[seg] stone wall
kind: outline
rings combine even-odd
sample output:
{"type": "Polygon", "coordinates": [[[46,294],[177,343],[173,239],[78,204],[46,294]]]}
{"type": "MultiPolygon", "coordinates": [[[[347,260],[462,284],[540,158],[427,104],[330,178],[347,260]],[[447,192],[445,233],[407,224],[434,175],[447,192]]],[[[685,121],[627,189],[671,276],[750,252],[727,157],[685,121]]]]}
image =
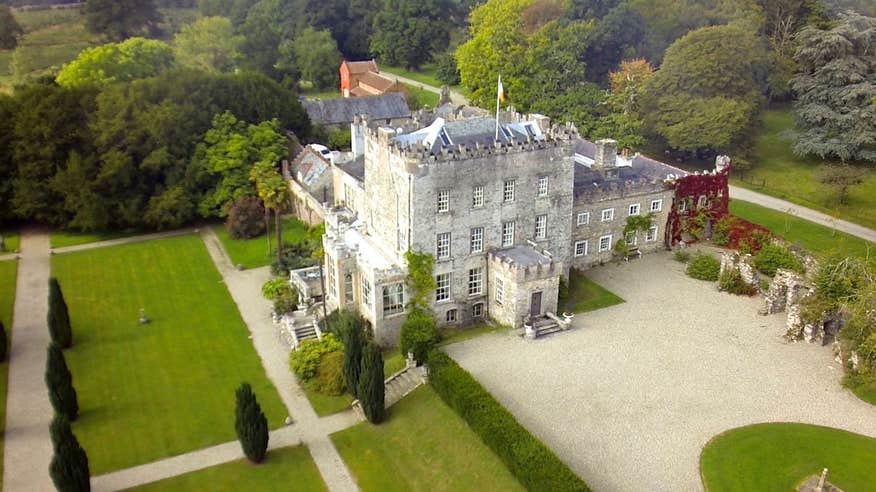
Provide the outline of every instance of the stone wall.
{"type": "Polygon", "coordinates": [[[489,263],[490,276],[489,305],[489,316],[499,323],[516,328],[521,328],[525,319],[529,316],[533,292],[541,292],[541,306],[540,315],[550,312],[556,315],[559,289],[559,279],[564,270],[562,263],[554,263],[526,268],[519,268],[515,265],[491,255],[489,263]],[[501,303],[497,302],[496,291],[496,278],[501,279],[503,287],[503,298],[501,303]]]}
{"type": "Polygon", "coordinates": [[[759,285],[759,277],[751,262],[753,258],[749,253],[744,255],[733,251],[728,252],[722,252],[720,264],[720,274],[724,274],[725,271],[730,271],[734,270],[739,271],[742,280],[749,285],[756,287],[759,285]]]}

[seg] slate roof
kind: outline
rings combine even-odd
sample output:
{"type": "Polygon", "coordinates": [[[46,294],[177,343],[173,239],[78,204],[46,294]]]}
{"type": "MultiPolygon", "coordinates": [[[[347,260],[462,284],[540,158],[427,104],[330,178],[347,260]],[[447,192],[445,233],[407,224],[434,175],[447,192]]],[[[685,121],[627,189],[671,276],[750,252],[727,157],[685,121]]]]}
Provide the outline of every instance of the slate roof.
{"type": "Polygon", "coordinates": [[[407,105],[404,95],[399,93],[388,93],[377,96],[332,99],[326,100],[304,100],[303,105],[311,121],[320,124],[334,124],[351,123],[356,115],[366,114],[372,119],[378,120],[383,119],[408,118],[412,115],[407,105]]]}
{"type": "Polygon", "coordinates": [[[292,164],[292,173],[301,184],[306,186],[308,189],[318,182],[321,176],[329,170],[330,164],[321,156],[308,147],[298,155],[292,164]]]}
{"type": "MultiPolygon", "coordinates": [[[[625,165],[624,159],[620,156],[616,157],[620,165],[615,168],[617,172],[616,177],[607,178],[602,171],[591,168],[579,162],[575,163],[574,192],[575,197],[595,187],[608,188],[612,182],[622,185],[626,181],[638,181],[642,179],[652,179],[663,181],[671,174],[679,177],[687,175],[686,171],[639,154],[632,156],[629,160],[629,165],[625,165]]],[[[582,139],[575,143],[575,153],[592,161],[595,155],[596,144],[582,139]]]]}
{"type": "Polygon", "coordinates": [[[357,180],[364,182],[365,173],[364,160],[364,156],[358,156],[355,160],[335,165],[340,169],[357,180]]]}
{"type": "MultiPolygon", "coordinates": [[[[397,136],[396,140],[404,146],[427,144],[432,152],[438,152],[443,147],[450,147],[462,144],[472,148],[477,143],[487,146],[493,145],[496,137],[496,119],[487,117],[475,117],[446,122],[443,118],[438,118],[428,126],[415,131],[397,136]]],[[[502,123],[499,128],[499,141],[508,142],[512,140],[525,141],[529,139],[541,140],[545,138],[534,122],[523,122],[521,123],[502,123]]]]}

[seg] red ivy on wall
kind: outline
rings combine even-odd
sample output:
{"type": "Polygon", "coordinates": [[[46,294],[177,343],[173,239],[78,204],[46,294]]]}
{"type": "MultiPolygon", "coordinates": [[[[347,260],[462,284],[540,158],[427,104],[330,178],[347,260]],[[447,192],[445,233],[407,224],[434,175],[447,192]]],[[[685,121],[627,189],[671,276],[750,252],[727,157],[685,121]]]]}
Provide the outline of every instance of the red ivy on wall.
{"type": "Polygon", "coordinates": [[[689,220],[702,213],[714,224],[729,213],[729,192],[728,183],[731,166],[728,165],[719,172],[702,174],[692,174],[676,179],[672,186],[675,192],[671,209],[668,216],[665,239],[669,247],[681,241],[685,221],[689,220]],[[682,203],[686,204],[684,212],[680,210],[682,203]],[[705,206],[699,206],[703,198],[704,196],[705,206]]]}

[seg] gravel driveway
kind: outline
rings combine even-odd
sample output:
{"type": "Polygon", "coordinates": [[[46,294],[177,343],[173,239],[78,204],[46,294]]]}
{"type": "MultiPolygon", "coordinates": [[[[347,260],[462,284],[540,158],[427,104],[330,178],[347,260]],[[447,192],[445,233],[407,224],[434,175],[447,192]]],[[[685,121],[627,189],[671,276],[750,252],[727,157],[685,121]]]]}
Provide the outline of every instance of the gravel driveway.
{"type": "Polygon", "coordinates": [[[876,407],[861,401],[840,385],[841,370],[827,347],[783,341],[784,314],[767,317],[756,315],[763,299],[738,297],[718,292],[714,284],[690,279],[668,253],[656,253],[620,266],[611,265],[590,270],[588,276],[625,299],[627,303],[576,316],[573,330],[530,342],[510,335],[491,334],[447,347],[447,352],[469,371],[531,431],[538,436],[597,491],[666,490],[701,490],[698,455],[708,440],[722,431],[757,422],[792,421],[824,425],[876,436],[876,407]]]}

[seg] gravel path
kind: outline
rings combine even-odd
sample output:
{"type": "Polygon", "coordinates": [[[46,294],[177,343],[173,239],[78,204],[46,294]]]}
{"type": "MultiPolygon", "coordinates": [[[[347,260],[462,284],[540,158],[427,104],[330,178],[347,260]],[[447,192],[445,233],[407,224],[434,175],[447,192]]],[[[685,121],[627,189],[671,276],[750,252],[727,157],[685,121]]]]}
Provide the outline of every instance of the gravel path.
{"type": "Polygon", "coordinates": [[[43,491],[53,490],[53,485],[48,473],[52,450],[49,434],[49,426],[53,413],[44,381],[46,350],[50,340],[47,324],[47,300],[50,271],[49,238],[45,231],[30,231],[22,232],[20,260],[18,268],[10,353],[6,418],[4,436],[5,445],[4,458],[3,491],[43,491]]]}
{"type": "Polygon", "coordinates": [[[192,228],[185,228],[176,230],[132,236],[88,243],[52,249],[52,254],[59,254],[92,249],[141,242],[157,239],[179,236],[197,232],[198,229],[192,228]]]}
{"type": "Polygon", "coordinates": [[[827,227],[832,228],[863,239],[876,243],[876,231],[847,221],[835,218],[823,213],[774,197],[736,186],[729,186],[731,198],[747,201],[775,210],[783,212],[827,227]]]}
{"type": "Polygon", "coordinates": [[[706,442],[720,432],[751,423],[789,421],[826,425],[876,437],[876,408],[856,398],[840,385],[841,367],[833,361],[830,348],[784,341],[784,315],[758,316],[761,298],[743,298],[717,292],[713,284],[690,279],[668,253],[656,253],[620,266],[611,265],[590,270],[587,276],[626,299],[627,303],[576,316],[573,330],[529,343],[510,335],[491,334],[447,347],[446,351],[483,383],[525,426],[542,439],[596,490],[701,490],[699,455],[706,442]]]}

